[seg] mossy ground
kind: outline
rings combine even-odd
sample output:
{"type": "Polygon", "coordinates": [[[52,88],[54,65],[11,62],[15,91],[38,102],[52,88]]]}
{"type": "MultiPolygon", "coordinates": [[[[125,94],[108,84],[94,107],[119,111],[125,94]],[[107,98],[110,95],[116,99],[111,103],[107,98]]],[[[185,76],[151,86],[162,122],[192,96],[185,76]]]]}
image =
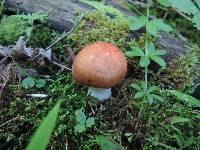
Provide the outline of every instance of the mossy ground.
{"type": "MultiPolygon", "coordinates": [[[[163,93],[165,102],[154,103],[150,105],[134,98],[135,91],[129,86],[134,81],[139,82],[143,77],[143,73],[137,64],[138,60],[128,60],[129,63],[127,76],[121,84],[113,88],[113,98],[108,101],[101,103],[97,103],[95,99],[87,96],[87,87],[80,86],[75,83],[70,72],[66,72],[59,73],[58,69],[50,69],[52,74],[45,87],[38,89],[36,88],[26,89],[19,83],[10,84],[6,89],[3,100],[0,100],[0,149],[24,149],[33,133],[43,118],[58,100],[63,100],[57,123],[53,133],[51,141],[48,146],[49,149],[65,149],[67,142],[69,149],[78,149],[83,150],[100,148],[96,144],[94,140],[94,135],[103,135],[108,136],[128,149],[173,149],[179,149],[176,136],[178,135],[183,137],[183,142],[190,138],[193,140],[191,145],[187,149],[200,149],[199,121],[198,114],[198,108],[191,108],[172,97],[163,93]],[[95,117],[95,125],[84,132],[80,134],[76,133],[74,127],[76,124],[75,115],[75,111],[84,107],[86,115],[95,117]],[[180,116],[186,118],[190,118],[189,122],[171,125],[170,121],[173,116],[180,116]],[[24,94],[29,93],[39,93],[48,93],[50,97],[41,99],[29,98],[24,94]],[[16,117],[16,119],[8,123],[4,124],[7,121],[16,117]],[[141,116],[139,112],[143,112],[141,116]]],[[[53,49],[59,56],[64,54],[64,47],[69,46],[78,51],[86,45],[99,40],[113,43],[120,47],[123,51],[128,45],[127,37],[128,31],[128,25],[122,21],[116,19],[112,20],[100,13],[96,12],[92,14],[88,14],[73,34],[56,45],[53,49]],[[81,35],[85,35],[83,40],[81,35]]],[[[186,87],[182,84],[190,85],[191,81],[194,77],[196,70],[195,66],[197,62],[192,54],[188,54],[170,63],[166,78],[160,81],[169,81],[169,77],[173,75],[180,80],[176,82],[172,81],[175,86],[173,87],[180,90],[186,87]],[[179,70],[185,71],[180,74],[179,70]],[[179,75],[174,75],[175,72],[179,75]]],[[[60,35],[45,25],[34,26],[35,31],[31,36],[28,44],[33,47],[46,47],[60,35]]],[[[140,46],[144,45],[144,38],[142,36],[136,41],[140,46]]]]}
{"type": "Polygon", "coordinates": [[[123,50],[125,48],[128,36],[128,24],[127,20],[118,18],[111,19],[110,17],[105,15],[104,13],[97,11],[94,12],[89,14],[86,14],[84,19],[82,22],[77,28],[74,33],[72,33],[69,37],[75,44],[77,49],[79,50],[86,46],[87,45],[98,41],[109,42],[116,45],[117,46],[123,50]],[[84,39],[83,37],[84,34],[84,39]]]}

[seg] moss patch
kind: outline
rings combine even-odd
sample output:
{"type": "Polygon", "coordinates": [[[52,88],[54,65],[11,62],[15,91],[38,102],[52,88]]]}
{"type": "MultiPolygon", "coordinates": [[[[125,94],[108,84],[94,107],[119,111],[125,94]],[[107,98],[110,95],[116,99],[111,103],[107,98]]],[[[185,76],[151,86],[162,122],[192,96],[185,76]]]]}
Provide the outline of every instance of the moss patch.
{"type": "Polygon", "coordinates": [[[14,16],[10,16],[2,19],[0,25],[0,44],[3,45],[9,44],[13,43],[12,44],[16,41],[17,41],[18,37],[24,33],[26,29],[26,22],[25,22],[20,18],[13,15],[14,16]]]}
{"type": "Polygon", "coordinates": [[[197,67],[199,59],[195,52],[189,52],[185,55],[180,56],[178,59],[175,59],[170,62],[169,61],[169,66],[160,74],[157,81],[161,82],[163,86],[164,86],[171,89],[171,88],[174,89],[183,90],[187,87],[193,86],[193,81],[199,77],[199,68],[197,67]]]}
{"type": "Polygon", "coordinates": [[[38,25],[34,26],[32,33],[28,42],[28,44],[32,46],[33,47],[40,47],[45,48],[49,46],[53,41],[53,40],[58,34],[58,33],[49,27],[42,24],[43,25],[38,25]]]}
{"type": "Polygon", "coordinates": [[[86,15],[84,19],[80,25],[77,28],[74,33],[73,33],[68,37],[75,42],[75,47],[79,50],[86,46],[86,45],[99,41],[108,42],[112,43],[122,49],[124,49],[126,46],[126,40],[128,36],[129,27],[128,26],[128,22],[124,20],[116,18],[114,19],[112,19],[104,14],[100,12],[97,11],[86,15]]]}

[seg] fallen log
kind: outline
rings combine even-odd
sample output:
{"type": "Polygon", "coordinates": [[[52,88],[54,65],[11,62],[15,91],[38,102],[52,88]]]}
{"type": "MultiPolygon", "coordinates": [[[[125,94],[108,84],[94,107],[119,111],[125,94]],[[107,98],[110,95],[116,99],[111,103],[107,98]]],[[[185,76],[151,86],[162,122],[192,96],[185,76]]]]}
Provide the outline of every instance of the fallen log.
{"type": "Polygon", "coordinates": [[[57,0],[59,1],[51,0],[6,0],[5,3],[6,6],[8,10],[13,11],[17,11],[23,13],[50,13],[48,23],[49,21],[50,26],[51,26],[56,30],[60,31],[64,31],[68,32],[75,24],[75,19],[77,11],[86,11],[94,9],[90,6],[83,3],[77,1],[65,0],[57,0]]]}
{"type": "MultiPolygon", "coordinates": [[[[94,9],[96,9],[91,6],[81,2],[78,0],[57,0],[59,1],[51,0],[5,0],[7,9],[9,10],[16,11],[23,13],[36,13],[41,12],[46,13],[50,13],[48,22],[55,30],[68,32],[69,30],[73,28],[76,22],[76,13],[82,11],[90,11],[94,9]]],[[[165,48],[168,52],[167,56],[165,57],[166,61],[169,61],[180,54],[184,54],[187,50],[187,48],[183,45],[186,45],[185,41],[178,39],[172,35],[170,34],[162,33],[161,37],[159,38],[158,38],[157,42],[159,46],[165,48]]],[[[129,11],[122,5],[121,0],[117,1],[113,0],[108,0],[107,3],[118,9],[127,16],[134,15],[136,15],[135,14],[129,11]]]]}

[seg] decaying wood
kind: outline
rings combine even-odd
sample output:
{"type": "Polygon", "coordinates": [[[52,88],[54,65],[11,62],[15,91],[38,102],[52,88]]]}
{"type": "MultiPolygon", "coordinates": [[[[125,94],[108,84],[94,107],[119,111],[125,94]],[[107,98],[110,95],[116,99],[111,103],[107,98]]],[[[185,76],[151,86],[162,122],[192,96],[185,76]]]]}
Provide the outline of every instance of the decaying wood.
{"type": "MultiPolygon", "coordinates": [[[[68,69],[66,70],[71,70],[71,69],[57,62],[56,63],[57,59],[53,53],[52,54],[51,48],[46,49],[40,48],[36,48],[26,47],[26,41],[23,36],[21,36],[16,43],[16,45],[11,45],[7,47],[4,47],[0,45],[0,57],[2,58],[7,57],[11,57],[16,60],[30,61],[34,61],[38,63],[39,65],[37,66],[44,66],[46,61],[44,60],[49,60],[47,61],[61,68],[68,69]]],[[[72,56],[67,56],[70,57],[72,56]]]]}
{"type": "MultiPolygon", "coordinates": [[[[86,11],[90,11],[94,9],[93,7],[81,2],[78,0],[56,0],[58,1],[52,0],[5,0],[7,8],[10,10],[13,10],[25,13],[36,13],[41,12],[50,13],[49,20],[49,24],[55,29],[59,31],[66,31],[66,32],[72,29],[76,23],[76,14],[77,12],[86,11]]],[[[180,39],[178,39],[172,35],[164,33],[163,33],[161,37],[160,38],[159,37],[157,42],[160,47],[165,48],[168,52],[166,58],[167,62],[176,56],[179,56],[175,54],[182,54],[186,52],[188,48],[185,48],[185,42],[180,39]]],[[[123,5],[122,0],[108,0],[107,3],[118,9],[127,16],[134,15],[136,15],[135,14],[131,12],[123,5]]]]}
{"type": "Polygon", "coordinates": [[[0,77],[0,99],[1,99],[3,92],[4,89],[6,85],[10,79],[11,78],[11,74],[13,67],[13,63],[9,63],[7,62],[7,58],[6,58],[2,60],[1,59],[0,66],[1,64],[0,77]]]}
{"type": "Polygon", "coordinates": [[[25,13],[37,13],[35,12],[44,13],[48,13],[50,14],[49,18],[49,22],[51,26],[55,29],[59,31],[64,31],[68,32],[75,24],[76,16],[77,12],[85,11],[88,10],[92,10],[92,7],[90,6],[75,0],[71,1],[72,0],[6,0],[6,5],[9,10],[22,12],[25,13]]]}
{"type": "Polygon", "coordinates": [[[75,55],[71,48],[66,48],[65,52],[67,57],[67,62],[70,67],[71,67],[74,61],[75,57],[75,55]]]}

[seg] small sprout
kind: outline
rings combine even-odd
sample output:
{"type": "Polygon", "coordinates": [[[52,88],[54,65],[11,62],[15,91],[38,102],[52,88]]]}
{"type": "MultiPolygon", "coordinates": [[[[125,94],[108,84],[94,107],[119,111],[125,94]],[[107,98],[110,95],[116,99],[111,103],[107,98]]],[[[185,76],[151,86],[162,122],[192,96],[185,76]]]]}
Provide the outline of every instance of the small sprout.
{"type": "Polygon", "coordinates": [[[37,88],[41,88],[45,86],[46,84],[46,80],[44,79],[36,79],[32,77],[28,76],[30,77],[25,78],[22,82],[22,87],[23,85],[26,89],[33,88],[35,85],[36,87],[37,88]]]}

